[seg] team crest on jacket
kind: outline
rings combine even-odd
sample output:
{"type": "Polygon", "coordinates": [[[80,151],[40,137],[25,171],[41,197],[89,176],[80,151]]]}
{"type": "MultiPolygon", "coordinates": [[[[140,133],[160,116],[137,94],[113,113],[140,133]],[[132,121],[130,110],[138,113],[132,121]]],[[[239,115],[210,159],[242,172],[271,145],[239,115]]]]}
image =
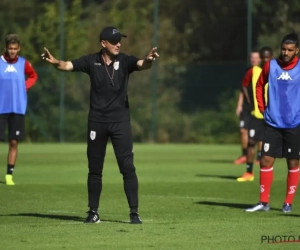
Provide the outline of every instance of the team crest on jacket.
{"type": "Polygon", "coordinates": [[[265,143],[264,146],[264,151],[267,152],[268,152],[268,151],[270,147],[269,143],[265,143]]]}
{"type": "Polygon", "coordinates": [[[93,140],[96,138],[96,132],[95,131],[91,131],[90,134],[90,139],[93,140]]]}
{"type": "Polygon", "coordinates": [[[115,61],[113,65],[115,70],[118,70],[119,68],[119,61],[116,61],[116,63],[115,61]]]}

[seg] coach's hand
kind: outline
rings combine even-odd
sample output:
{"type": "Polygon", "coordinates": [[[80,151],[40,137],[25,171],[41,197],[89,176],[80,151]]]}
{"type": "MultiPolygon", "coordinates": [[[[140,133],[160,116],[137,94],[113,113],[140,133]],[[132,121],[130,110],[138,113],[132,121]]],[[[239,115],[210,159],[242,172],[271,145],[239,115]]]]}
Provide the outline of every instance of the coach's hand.
{"type": "Polygon", "coordinates": [[[52,64],[59,64],[59,60],[58,60],[52,56],[52,55],[47,48],[44,48],[45,52],[41,55],[42,59],[46,60],[47,61],[52,64]]]}
{"type": "Polygon", "coordinates": [[[146,57],[146,59],[145,59],[147,62],[151,62],[155,60],[155,59],[159,57],[159,54],[156,52],[157,48],[158,47],[154,47],[148,54],[146,57]]]}

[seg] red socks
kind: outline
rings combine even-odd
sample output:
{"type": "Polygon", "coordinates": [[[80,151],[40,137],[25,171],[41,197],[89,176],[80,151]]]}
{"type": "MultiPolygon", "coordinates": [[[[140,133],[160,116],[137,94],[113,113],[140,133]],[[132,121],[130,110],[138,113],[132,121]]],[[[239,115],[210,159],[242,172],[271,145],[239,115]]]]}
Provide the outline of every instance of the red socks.
{"type": "MultiPolygon", "coordinates": [[[[270,192],[273,179],[273,168],[272,166],[270,167],[261,167],[260,172],[260,202],[267,203],[269,203],[270,192]]],[[[287,181],[287,185],[286,198],[284,202],[285,203],[292,204],[298,185],[300,174],[299,167],[295,167],[297,168],[290,169],[288,170],[287,181]]]]}
{"type": "Polygon", "coordinates": [[[260,202],[267,203],[269,203],[270,192],[273,179],[273,167],[271,166],[269,167],[261,167],[260,172],[260,202]]]}
{"type": "Polygon", "coordinates": [[[292,204],[296,191],[298,185],[299,179],[299,167],[297,167],[288,170],[287,181],[287,187],[285,203],[292,204]]]}

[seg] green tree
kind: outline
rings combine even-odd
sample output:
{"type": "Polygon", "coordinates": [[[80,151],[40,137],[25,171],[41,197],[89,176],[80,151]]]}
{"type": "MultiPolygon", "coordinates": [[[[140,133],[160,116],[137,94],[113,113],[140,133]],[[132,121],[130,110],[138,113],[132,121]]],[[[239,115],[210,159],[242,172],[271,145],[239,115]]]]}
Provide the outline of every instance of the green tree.
{"type": "MultiPolygon", "coordinates": [[[[38,118],[39,124],[46,132],[51,140],[57,140],[59,132],[59,103],[60,81],[60,73],[45,62],[41,60],[40,56],[44,47],[48,48],[55,57],[60,58],[60,28],[59,1],[45,3],[40,4],[41,14],[30,19],[28,24],[24,29],[22,26],[16,27],[16,31],[22,38],[22,45],[25,49],[21,52],[27,59],[28,57],[37,70],[39,78],[38,83],[29,92],[29,106],[38,118]]],[[[65,129],[66,137],[72,140],[80,138],[85,139],[85,131],[81,129],[77,130],[73,125],[69,126],[68,124],[78,124],[83,127],[86,123],[82,117],[86,116],[88,105],[88,92],[89,88],[87,79],[83,75],[69,74],[64,74],[65,90],[65,129]]],[[[84,54],[89,44],[85,41],[87,23],[81,20],[85,13],[81,6],[81,0],[74,0],[70,8],[66,9],[63,19],[65,28],[65,49],[64,53],[66,58],[74,58],[84,54]]],[[[30,138],[36,136],[36,131],[30,131],[35,126],[28,126],[27,134],[30,138]]],[[[31,138],[35,140],[40,138],[31,138]]]]}

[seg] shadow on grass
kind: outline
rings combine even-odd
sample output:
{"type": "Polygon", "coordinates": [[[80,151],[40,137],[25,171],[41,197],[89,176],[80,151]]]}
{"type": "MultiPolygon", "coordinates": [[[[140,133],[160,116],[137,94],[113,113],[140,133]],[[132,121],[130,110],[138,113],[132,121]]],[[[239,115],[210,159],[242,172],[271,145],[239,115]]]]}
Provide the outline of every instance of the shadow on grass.
{"type": "Polygon", "coordinates": [[[237,178],[237,176],[221,175],[217,175],[201,174],[197,174],[196,177],[204,178],[208,177],[209,178],[214,178],[225,179],[236,180],[237,178]]]}
{"type": "MultiPolygon", "coordinates": [[[[249,208],[254,206],[254,204],[235,203],[216,202],[206,201],[200,201],[195,203],[201,205],[218,206],[231,208],[244,209],[249,208]]],[[[271,210],[276,211],[281,211],[281,209],[275,208],[271,208],[271,210]]]]}
{"type": "Polygon", "coordinates": [[[223,159],[198,159],[198,162],[206,163],[210,163],[223,164],[233,164],[233,160],[223,159]]]}
{"type": "Polygon", "coordinates": [[[0,181],[0,184],[6,184],[6,182],[4,181],[0,181]]]}
{"type": "MultiPolygon", "coordinates": [[[[78,216],[62,215],[49,214],[33,213],[17,213],[19,214],[15,214],[1,215],[4,216],[12,216],[29,217],[42,218],[60,220],[69,221],[84,222],[84,218],[78,216]]],[[[102,222],[118,223],[122,223],[129,224],[130,222],[114,220],[105,219],[101,219],[102,222]]]]}
{"type": "Polygon", "coordinates": [[[130,224],[130,222],[128,221],[123,221],[115,220],[101,219],[101,222],[118,223],[126,224],[130,224]]]}
{"type": "Polygon", "coordinates": [[[300,216],[299,214],[294,214],[286,213],[284,214],[280,214],[280,216],[284,216],[289,217],[299,218],[300,216]]]}
{"type": "Polygon", "coordinates": [[[42,218],[51,219],[62,220],[69,221],[78,221],[82,222],[84,219],[78,216],[60,215],[50,214],[32,213],[20,213],[16,214],[9,214],[4,216],[28,217],[42,218]]]}

